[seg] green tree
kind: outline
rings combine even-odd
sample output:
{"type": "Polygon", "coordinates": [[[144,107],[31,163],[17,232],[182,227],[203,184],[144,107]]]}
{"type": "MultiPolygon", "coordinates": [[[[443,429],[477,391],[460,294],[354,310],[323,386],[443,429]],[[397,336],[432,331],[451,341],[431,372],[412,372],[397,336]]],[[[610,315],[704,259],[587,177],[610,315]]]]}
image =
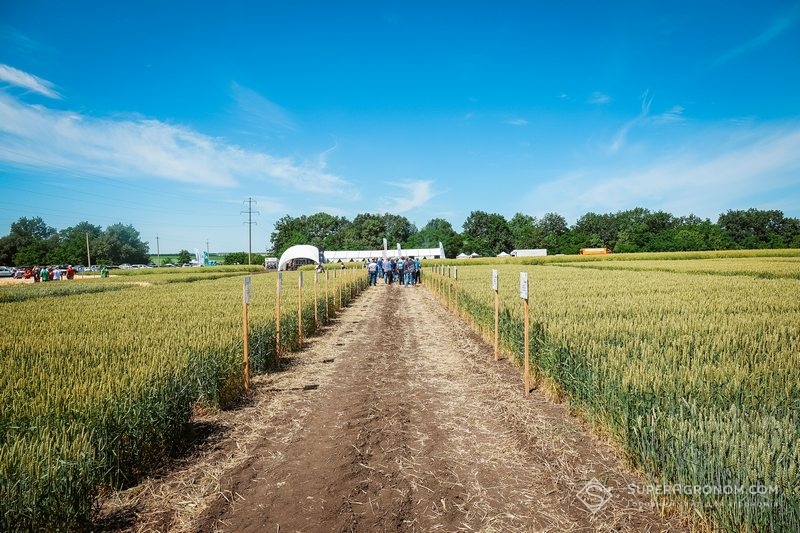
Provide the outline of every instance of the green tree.
{"type": "Polygon", "coordinates": [[[344,237],[344,232],[351,224],[346,217],[337,217],[323,212],[319,212],[308,217],[304,220],[302,225],[305,226],[303,233],[308,236],[308,240],[303,242],[298,242],[294,244],[311,244],[323,250],[332,250],[341,249],[344,237]]]}
{"type": "Polygon", "coordinates": [[[508,251],[512,249],[512,235],[506,220],[502,215],[495,213],[490,214],[483,211],[472,211],[463,225],[463,234],[466,251],[475,252],[483,256],[495,256],[503,251],[508,251]]]}
{"type": "Polygon", "coordinates": [[[417,227],[404,216],[387,213],[383,214],[384,232],[384,236],[391,247],[392,244],[402,243],[401,245],[407,243],[412,236],[417,233],[417,227]]]}
{"type": "Polygon", "coordinates": [[[0,240],[0,264],[30,265],[46,263],[50,254],[57,245],[57,231],[48,225],[39,217],[29,218],[23,217],[11,224],[9,234],[0,240]]]}
{"type": "Polygon", "coordinates": [[[260,254],[253,254],[248,256],[248,252],[232,252],[225,255],[224,262],[225,265],[248,265],[248,258],[250,259],[250,264],[255,265],[264,265],[264,256],[260,254]]]}
{"type": "Polygon", "coordinates": [[[453,228],[449,221],[439,218],[433,218],[423,228],[409,238],[407,245],[408,248],[438,248],[440,241],[444,249],[446,257],[454,258],[462,251],[462,238],[453,228]]]}
{"type": "Polygon", "coordinates": [[[107,227],[103,234],[98,237],[96,246],[98,258],[105,260],[111,264],[134,263],[149,263],[149,250],[148,243],[141,241],[138,231],[131,225],[126,225],[118,223],[107,227]]]}
{"type": "MultiPolygon", "coordinates": [[[[192,262],[193,257],[191,253],[187,250],[183,249],[179,251],[176,260],[178,264],[184,264],[192,262]]],[[[227,262],[227,256],[226,259],[227,262]]]]}
{"type": "Polygon", "coordinates": [[[535,217],[517,212],[508,223],[512,235],[513,249],[528,249],[541,248],[544,238],[542,231],[537,225],[537,221],[535,217]]]}
{"type": "Polygon", "coordinates": [[[567,247],[568,238],[568,226],[565,218],[559,214],[550,212],[545,214],[537,224],[537,227],[542,235],[542,247],[548,249],[548,254],[559,253],[570,253],[563,250],[567,247]]]}
{"type": "Polygon", "coordinates": [[[791,231],[792,223],[789,221],[787,233],[787,220],[781,210],[760,210],[751,208],[747,210],[730,210],[718,217],[718,224],[724,233],[728,235],[738,248],[777,248],[787,246],[792,239],[791,231]],[[785,236],[789,236],[788,243],[785,236]]]}
{"type": "Polygon", "coordinates": [[[363,213],[356,216],[345,232],[344,245],[344,249],[363,250],[376,250],[382,248],[382,240],[385,234],[385,225],[383,217],[377,214],[363,213]]]}
{"type": "Polygon", "coordinates": [[[102,228],[85,221],[74,226],[64,229],[59,232],[59,243],[56,263],[63,264],[71,264],[75,265],[87,263],[87,254],[86,243],[88,234],[90,257],[92,254],[92,242],[96,240],[102,233],[102,228]]]}
{"type": "Polygon", "coordinates": [[[335,217],[324,212],[320,212],[310,216],[294,217],[287,215],[276,221],[274,230],[271,235],[271,241],[273,245],[272,253],[279,257],[285,250],[294,245],[303,244],[310,244],[324,250],[342,249],[347,231],[351,224],[345,217],[335,217]]]}

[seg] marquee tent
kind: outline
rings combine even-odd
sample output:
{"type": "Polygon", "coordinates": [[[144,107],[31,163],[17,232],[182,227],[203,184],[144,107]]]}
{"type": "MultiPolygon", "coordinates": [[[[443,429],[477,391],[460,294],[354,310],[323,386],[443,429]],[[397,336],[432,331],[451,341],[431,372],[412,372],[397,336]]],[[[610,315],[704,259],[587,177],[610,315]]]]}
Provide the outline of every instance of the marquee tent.
{"type": "MultiPolygon", "coordinates": [[[[324,251],[323,254],[325,262],[336,262],[363,261],[372,258],[380,258],[384,256],[384,250],[357,250],[353,251],[324,251]]],[[[445,258],[443,246],[440,241],[439,248],[402,249],[398,243],[396,250],[389,250],[386,252],[388,257],[412,257],[420,259],[426,259],[445,258]]]]}
{"type": "Polygon", "coordinates": [[[319,264],[323,259],[322,255],[317,247],[310,245],[294,245],[287,249],[281,256],[278,265],[278,270],[286,270],[290,263],[290,261],[303,260],[309,260],[319,264]]]}

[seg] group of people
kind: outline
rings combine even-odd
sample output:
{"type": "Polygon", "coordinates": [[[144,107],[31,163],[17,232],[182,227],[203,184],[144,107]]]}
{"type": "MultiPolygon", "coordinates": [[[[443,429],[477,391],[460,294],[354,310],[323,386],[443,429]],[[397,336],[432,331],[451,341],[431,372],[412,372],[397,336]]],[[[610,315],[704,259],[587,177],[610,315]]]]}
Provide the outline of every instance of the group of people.
{"type": "Polygon", "coordinates": [[[400,257],[395,260],[395,258],[387,258],[369,259],[366,264],[370,285],[377,285],[377,279],[382,278],[385,284],[391,285],[394,281],[404,285],[404,287],[413,286],[421,282],[421,265],[419,260],[412,257],[400,257]]]}
{"type": "MultiPolygon", "coordinates": [[[[57,266],[38,266],[17,268],[13,269],[13,277],[19,279],[33,279],[34,283],[52,281],[59,281],[63,279],[72,280],[75,278],[76,271],[72,265],[69,265],[65,268],[57,266]]],[[[107,266],[102,266],[99,271],[100,277],[105,278],[109,276],[109,270],[107,266]]]]}
{"type": "Polygon", "coordinates": [[[70,265],[62,272],[62,268],[55,266],[35,266],[32,268],[28,267],[23,270],[21,277],[25,279],[32,279],[36,282],[58,281],[65,278],[69,280],[74,279],[75,273],[75,269],[70,265]]]}

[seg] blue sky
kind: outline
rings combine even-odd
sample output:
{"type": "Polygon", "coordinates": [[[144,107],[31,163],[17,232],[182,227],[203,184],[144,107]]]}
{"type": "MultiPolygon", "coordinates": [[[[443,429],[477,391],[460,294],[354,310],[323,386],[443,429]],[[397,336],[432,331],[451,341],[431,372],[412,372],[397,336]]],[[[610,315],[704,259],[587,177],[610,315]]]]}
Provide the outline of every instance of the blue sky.
{"type": "Polygon", "coordinates": [[[800,216],[800,5],[799,1],[723,2],[524,2],[309,1],[275,2],[26,2],[0,1],[0,236],[19,218],[39,216],[58,230],[86,221],[104,227],[119,222],[134,225],[155,253],[157,235],[161,253],[181,250],[239,251],[248,249],[247,198],[254,198],[253,252],[265,250],[277,218],[324,211],[350,218],[362,212],[403,214],[420,227],[433,217],[448,218],[458,231],[471,210],[532,215],[560,212],[571,225],[584,212],[613,212],[638,206],[713,219],[730,208],[782,209],[787,216],[800,216]]]}

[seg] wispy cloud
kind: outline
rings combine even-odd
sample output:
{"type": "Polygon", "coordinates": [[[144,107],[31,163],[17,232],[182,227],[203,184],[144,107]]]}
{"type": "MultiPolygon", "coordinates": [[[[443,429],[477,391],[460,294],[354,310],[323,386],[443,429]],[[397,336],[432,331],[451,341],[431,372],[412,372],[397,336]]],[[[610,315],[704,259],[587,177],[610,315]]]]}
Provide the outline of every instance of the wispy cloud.
{"type": "Polygon", "coordinates": [[[25,104],[0,91],[0,162],[27,167],[56,169],[74,174],[118,178],[154,178],[217,187],[230,187],[249,180],[265,181],[291,189],[341,197],[349,194],[351,184],[326,170],[325,155],[311,161],[301,161],[257,151],[250,151],[183,127],[156,120],[100,118],[25,104]]]}
{"type": "Polygon", "coordinates": [[[657,157],[651,154],[638,162],[626,161],[627,171],[619,172],[617,163],[608,169],[600,161],[590,170],[574,170],[560,178],[540,185],[531,192],[528,200],[544,207],[542,211],[556,211],[567,216],[579,216],[589,211],[610,212],[639,206],[651,209],[664,209],[679,215],[693,213],[712,218],[727,209],[739,206],[751,206],[753,196],[783,190],[795,184],[800,167],[800,124],[747,129],[746,134],[732,135],[727,131],[699,131],[694,137],[704,139],[700,144],[695,138],[687,139],[686,145],[657,157]]]}
{"type": "Polygon", "coordinates": [[[587,103],[595,105],[602,105],[607,104],[611,102],[611,97],[603,93],[599,92],[595,92],[587,99],[587,103]]]}
{"type": "Polygon", "coordinates": [[[394,186],[404,189],[408,192],[408,196],[387,198],[384,200],[387,205],[386,210],[392,213],[403,213],[422,206],[428,202],[434,195],[432,191],[432,181],[428,180],[415,180],[397,183],[393,183],[394,186]]]}
{"type": "Polygon", "coordinates": [[[529,124],[528,120],[521,118],[510,118],[512,119],[505,120],[504,123],[509,125],[518,126],[525,126],[529,124]]]}
{"type": "Polygon", "coordinates": [[[625,123],[621,128],[616,131],[610,143],[607,148],[610,153],[615,154],[619,152],[627,143],[628,135],[632,128],[646,119],[652,103],[653,97],[647,89],[641,96],[641,112],[634,118],[625,123]]]}
{"type": "Polygon", "coordinates": [[[4,64],[0,64],[0,82],[4,82],[18,87],[23,88],[53,99],[60,99],[61,95],[53,89],[54,85],[50,82],[33,75],[4,64]]]}
{"type": "Polygon", "coordinates": [[[257,129],[269,128],[293,131],[297,128],[290,113],[280,106],[253,90],[232,81],[230,88],[232,97],[237,108],[239,120],[257,129]]]}
{"type": "Polygon", "coordinates": [[[684,107],[680,105],[676,105],[667,111],[657,116],[653,119],[655,123],[668,123],[683,122],[685,118],[683,114],[684,110],[684,107]]]}
{"type": "Polygon", "coordinates": [[[725,64],[739,56],[760,48],[766,45],[797,24],[800,19],[800,5],[795,5],[792,10],[777,17],[773,21],[766,29],[756,36],[729,50],[720,56],[715,63],[719,65],[725,64]]]}

